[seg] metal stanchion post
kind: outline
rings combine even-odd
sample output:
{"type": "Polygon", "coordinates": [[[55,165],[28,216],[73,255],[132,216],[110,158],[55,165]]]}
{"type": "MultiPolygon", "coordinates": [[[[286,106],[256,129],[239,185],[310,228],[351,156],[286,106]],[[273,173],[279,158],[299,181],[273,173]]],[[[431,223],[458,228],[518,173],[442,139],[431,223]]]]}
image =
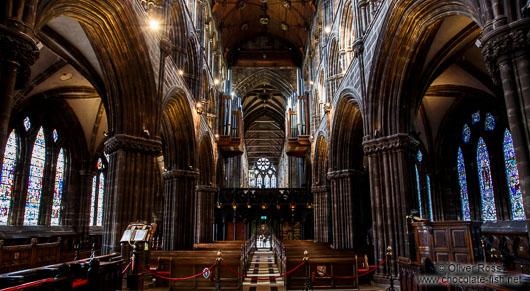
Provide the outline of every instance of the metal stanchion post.
{"type": "Polygon", "coordinates": [[[216,287],[215,291],[217,291],[221,290],[221,286],[220,275],[221,269],[222,255],[221,250],[218,250],[217,255],[216,262],[217,264],[216,269],[217,267],[216,274],[216,287]]]}
{"type": "Polygon", "coordinates": [[[385,290],[387,291],[397,291],[397,290],[394,286],[393,268],[392,259],[392,255],[393,255],[391,246],[388,246],[387,248],[387,252],[386,254],[389,266],[390,276],[390,287],[385,290]]]}
{"type": "Polygon", "coordinates": [[[311,275],[309,261],[309,257],[308,252],[306,249],[304,252],[304,258],[303,258],[305,265],[306,272],[305,291],[309,291],[311,287],[311,275]]]}
{"type": "Polygon", "coordinates": [[[131,273],[127,277],[127,286],[129,289],[136,290],[142,290],[144,289],[143,274],[139,272],[140,265],[141,253],[142,251],[140,246],[134,243],[133,248],[133,252],[131,269],[131,273]]]}

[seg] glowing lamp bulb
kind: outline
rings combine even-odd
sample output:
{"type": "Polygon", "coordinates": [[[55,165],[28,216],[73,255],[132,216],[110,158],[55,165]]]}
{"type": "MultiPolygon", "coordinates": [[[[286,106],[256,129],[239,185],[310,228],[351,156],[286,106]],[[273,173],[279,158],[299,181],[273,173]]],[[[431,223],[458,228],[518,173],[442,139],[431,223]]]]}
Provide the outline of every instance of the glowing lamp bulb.
{"type": "Polygon", "coordinates": [[[327,26],[325,27],[325,31],[327,34],[331,33],[331,27],[327,26]]]}
{"type": "Polygon", "coordinates": [[[152,19],[149,21],[149,25],[151,29],[151,30],[156,31],[158,31],[160,27],[160,25],[159,21],[152,19]]]}
{"type": "Polygon", "coordinates": [[[178,73],[181,77],[184,73],[184,71],[182,70],[178,70],[178,73]]]}

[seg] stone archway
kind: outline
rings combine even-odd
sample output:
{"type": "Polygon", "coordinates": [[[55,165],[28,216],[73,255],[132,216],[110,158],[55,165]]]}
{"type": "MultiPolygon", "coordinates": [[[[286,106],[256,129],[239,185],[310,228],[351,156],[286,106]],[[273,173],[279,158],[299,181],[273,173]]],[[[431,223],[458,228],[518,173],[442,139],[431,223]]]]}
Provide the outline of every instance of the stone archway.
{"type": "Polygon", "coordinates": [[[317,140],[314,157],[313,168],[313,182],[312,189],[314,205],[314,240],[317,242],[325,242],[330,243],[332,242],[330,208],[331,207],[330,200],[330,186],[327,178],[328,168],[328,144],[324,136],[320,135],[317,140]]]}
{"type": "Polygon", "coordinates": [[[165,186],[164,201],[163,236],[164,249],[170,250],[183,249],[189,249],[193,248],[195,222],[194,224],[195,189],[200,172],[196,168],[196,147],[193,117],[189,103],[182,91],[173,90],[169,95],[163,112],[162,129],[162,137],[164,160],[164,182],[165,186]]]}
{"type": "Polygon", "coordinates": [[[215,192],[217,192],[217,188],[215,185],[215,167],[211,138],[207,135],[202,138],[200,143],[198,159],[199,175],[199,182],[196,187],[195,218],[195,243],[213,242],[214,209],[215,192]]]}

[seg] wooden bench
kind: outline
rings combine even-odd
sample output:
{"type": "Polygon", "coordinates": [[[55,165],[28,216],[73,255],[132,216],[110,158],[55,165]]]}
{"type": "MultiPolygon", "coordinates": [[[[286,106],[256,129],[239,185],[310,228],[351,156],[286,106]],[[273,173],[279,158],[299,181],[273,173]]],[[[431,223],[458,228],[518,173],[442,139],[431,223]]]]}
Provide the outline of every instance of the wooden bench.
{"type": "MultiPolygon", "coordinates": [[[[180,278],[187,277],[201,273],[205,268],[209,268],[216,262],[217,254],[217,250],[195,250],[193,251],[152,251],[150,261],[151,267],[151,271],[165,277],[176,278],[180,278]]],[[[171,290],[212,290],[216,282],[217,268],[214,268],[211,272],[210,276],[207,280],[203,275],[191,279],[176,281],[157,278],[157,286],[169,286],[171,290]]],[[[221,265],[221,269],[219,274],[222,288],[224,290],[239,290],[242,286],[242,279],[238,275],[233,273],[225,266],[221,265]]],[[[239,273],[243,273],[243,264],[241,258],[241,251],[227,250],[229,251],[222,251],[223,262],[239,273]]]]}

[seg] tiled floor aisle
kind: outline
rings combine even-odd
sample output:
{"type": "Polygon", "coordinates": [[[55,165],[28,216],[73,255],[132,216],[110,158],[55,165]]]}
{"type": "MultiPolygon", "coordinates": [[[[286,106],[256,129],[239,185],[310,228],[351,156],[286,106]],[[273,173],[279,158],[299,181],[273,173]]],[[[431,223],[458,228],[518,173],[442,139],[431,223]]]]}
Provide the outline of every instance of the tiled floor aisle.
{"type": "MultiPolygon", "coordinates": [[[[248,276],[255,276],[263,278],[272,277],[280,275],[279,270],[277,266],[274,262],[274,253],[268,249],[258,249],[254,254],[250,267],[247,273],[248,276]]],[[[264,290],[279,291],[285,291],[284,283],[283,278],[281,278],[270,280],[260,280],[245,278],[243,285],[243,291],[260,291],[264,290]]]]}

